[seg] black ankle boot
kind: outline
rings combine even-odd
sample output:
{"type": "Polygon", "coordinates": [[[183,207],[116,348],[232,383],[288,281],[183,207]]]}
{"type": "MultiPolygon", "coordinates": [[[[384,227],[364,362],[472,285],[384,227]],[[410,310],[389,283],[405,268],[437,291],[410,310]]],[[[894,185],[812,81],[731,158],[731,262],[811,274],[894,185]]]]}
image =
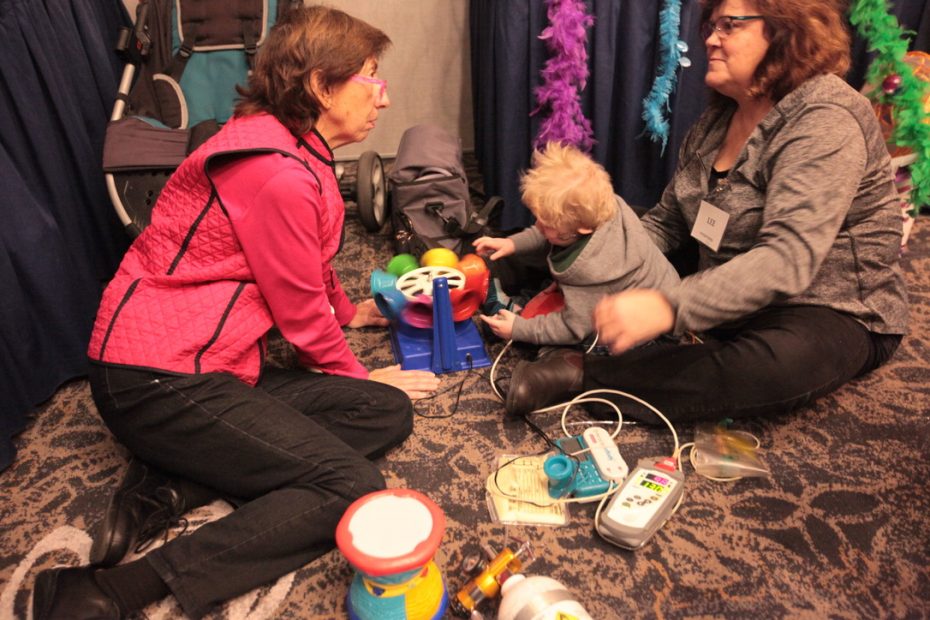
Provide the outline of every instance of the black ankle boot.
{"type": "Polygon", "coordinates": [[[184,520],[180,518],[186,510],[184,499],[169,479],[151,469],[140,461],[133,459],[119,486],[111,498],[103,522],[94,538],[90,554],[91,564],[105,567],[114,565],[124,558],[130,549],[134,547],[140,551],[159,535],[164,534],[173,526],[184,520]]]}
{"type": "Polygon", "coordinates": [[[580,393],[583,385],[583,356],[580,352],[570,349],[557,349],[541,359],[534,362],[521,361],[514,369],[505,403],[507,413],[514,415],[524,415],[534,410],[565,401],[580,393]]]}
{"type": "Polygon", "coordinates": [[[92,567],[81,567],[77,568],[57,568],[42,571],[37,575],[33,591],[33,619],[38,620],[119,620],[122,616],[116,601],[106,594],[93,577],[96,570],[92,567]]]}

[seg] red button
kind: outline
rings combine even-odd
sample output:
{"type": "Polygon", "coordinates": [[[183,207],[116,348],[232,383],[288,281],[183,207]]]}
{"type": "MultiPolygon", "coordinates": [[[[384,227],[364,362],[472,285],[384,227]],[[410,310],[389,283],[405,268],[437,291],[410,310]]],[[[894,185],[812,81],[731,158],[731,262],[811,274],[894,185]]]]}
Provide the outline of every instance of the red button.
{"type": "Polygon", "coordinates": [[[675,472],[677,469],[675,458],[667,457],[655,463],[656,468],[666,471],[671,472],[675,472]]]}

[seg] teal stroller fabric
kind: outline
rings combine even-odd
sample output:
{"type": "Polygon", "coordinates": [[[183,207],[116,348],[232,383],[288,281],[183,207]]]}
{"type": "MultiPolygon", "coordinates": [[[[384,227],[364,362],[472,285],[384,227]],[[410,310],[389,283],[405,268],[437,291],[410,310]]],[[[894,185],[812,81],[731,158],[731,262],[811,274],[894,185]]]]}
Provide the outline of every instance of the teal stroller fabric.
{"type": "Polygon", "coordinates": [[[296,4],[291,0],[240,0],[232,12],[225,0],[140,0],[134,27],[123,32],[119,47],[127,61],[119,96],[107,131],[104,153],[104,164],[109,194],[117,213],[131,236],[137,236],[150,220],[151,211],[166,180],[184,157],[217,131],[231,117],[237,96],[236,85],[245,85],[254,56],[279,16],[296,4]]]}

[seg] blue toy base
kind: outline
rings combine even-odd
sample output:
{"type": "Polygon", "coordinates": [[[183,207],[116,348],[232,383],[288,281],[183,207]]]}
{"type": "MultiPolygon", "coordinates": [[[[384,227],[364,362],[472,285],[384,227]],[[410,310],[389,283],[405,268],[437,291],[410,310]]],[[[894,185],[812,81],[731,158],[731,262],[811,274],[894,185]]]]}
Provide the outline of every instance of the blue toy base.
{"type": "Polygon", "coordinates": [[[452,345],[441,344],[437,347],[434,341],[439,330],[414,328],[402,323],[394,323],[390,328],[392,347],[395,360],[405,370],[430,370],[437,374],[441,374],[490,366],[491,363],[480,335],[472,320],[468,319],[454,324],[454,339],[449,339],[452,345]],[[434,356],[434,348],[441,348],[444,354],[434,356]]]}

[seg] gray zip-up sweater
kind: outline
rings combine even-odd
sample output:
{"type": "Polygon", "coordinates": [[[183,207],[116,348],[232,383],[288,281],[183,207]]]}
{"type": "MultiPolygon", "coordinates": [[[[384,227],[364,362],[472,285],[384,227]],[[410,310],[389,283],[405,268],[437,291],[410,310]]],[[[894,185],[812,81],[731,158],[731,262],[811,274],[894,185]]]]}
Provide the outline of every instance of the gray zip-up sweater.
{"type": "MultiPolygon", "coordinates": [[[[563,294],[565,301],[563,310],[527,319],[519,316],[514,321],[512,338],[516,341],[540,344],[577,344],[593,331],[593,309],[603,296],[630,288],[653,288],[665,291],[671,290],[680,281],[677,272],[650,239],[637,216],[620,197],[616,197],[617,209],[614,217],[598,227],[574,261],[561,272],[553,265],[551,249],[547,261],[550,272],[563,294]]],[[[515,244],[516,254],[543,248],[549,243],[534,225],[509,237],[515,244]]]]}
{"type": "Polygon", "coordinates": [[[677,171],[658,204],[643,217],[643,225],[664,253],[675,248],[691,234],[702,198],[730,215],[718,252],[700,244],[699,272],[684,279],[667,294],[676,310],[675,332],[704,330],[750,314],[769,305],[820,305],[851,315],[874,333],[905,334],[908,314],[905,285],[898,264],[902,227],[900,205],[893,182],[888,153],[877,121],[868,100],[833,74],[808,80],[775,105],[756,128],[722,184],[708,196],[708,178],[735,106],[711,107],[697,122],[682,144],[677,171]]]}

